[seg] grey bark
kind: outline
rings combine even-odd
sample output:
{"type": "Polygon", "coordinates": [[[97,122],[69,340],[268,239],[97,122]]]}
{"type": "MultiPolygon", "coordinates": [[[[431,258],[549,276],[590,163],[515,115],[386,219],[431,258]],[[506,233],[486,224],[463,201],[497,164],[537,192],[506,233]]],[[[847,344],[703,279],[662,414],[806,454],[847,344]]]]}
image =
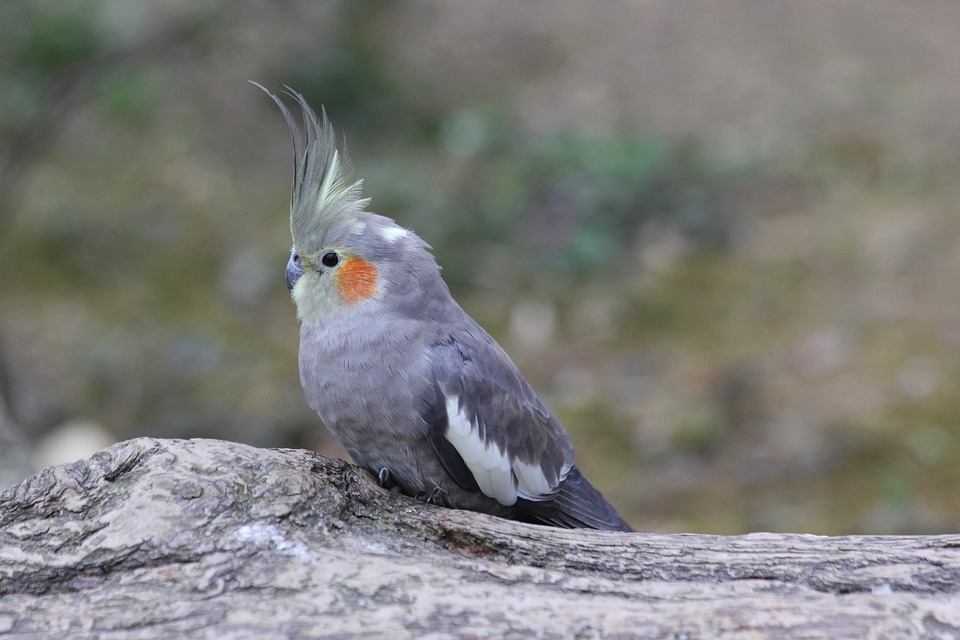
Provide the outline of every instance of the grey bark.
{"type": "Polygon", "coordinates": [[[769,534],[734,536],[625,534],[551,529],[427,505],[381,490],[364,470],[300,450],[264,450],[222,441],[137,439],[112,446],[87,460],[44,470],[0,495],[0,636],[15,638],[407,638],[960,638],[960,536],[875,536],[828,537],[769,534]]]}

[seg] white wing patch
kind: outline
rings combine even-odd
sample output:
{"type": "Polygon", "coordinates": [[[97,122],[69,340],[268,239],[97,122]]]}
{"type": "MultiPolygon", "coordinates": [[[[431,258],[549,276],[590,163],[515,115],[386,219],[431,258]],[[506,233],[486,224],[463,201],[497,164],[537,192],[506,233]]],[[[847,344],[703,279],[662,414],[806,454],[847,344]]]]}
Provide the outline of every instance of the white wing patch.
{"type": "Polygon", "coordinates": [[[390,226],[383,227],[378,230],[380,234],[388,243],[393,243],[409,234],[408,231],[400,227],[390,226]]]}
{"type": "MultiPolygon", "coordinates": [[[[459,405],[459,399],[455,396],[446,396],[448,427],[445,437],[456,449],[475,478],[482,493],[507,506],[515,504],[518,496],[533,500],[541,500],[549,498],[556,488],[551,486],[539,466],[513,460],[493,442],[485,442],[480,438],[478,425],[468,417],[459,405]]],[[[562,475],[566,476],[566,467],[562,475]]]]}
{"type": "MultiPolygon", "coordinates": [[[[551,497],[555,492],[556,487],[551,487],[539,466],[531,465],[515,460],[513,464],[513,469],[518,481],[519,486],[518,495],[523,498],[530,500],[543,500],[551,497]]],[[[567,469],[564,470],[563,477],[565,477],[567,469]]]]}

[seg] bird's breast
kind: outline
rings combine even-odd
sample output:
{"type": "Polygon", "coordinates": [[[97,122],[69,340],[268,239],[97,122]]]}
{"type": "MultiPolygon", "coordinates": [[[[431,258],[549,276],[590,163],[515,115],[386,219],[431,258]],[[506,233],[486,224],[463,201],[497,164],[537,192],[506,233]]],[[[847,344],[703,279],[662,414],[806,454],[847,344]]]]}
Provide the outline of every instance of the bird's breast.
{"type": "Polygon", "coordinates": [[[301,381],[308,402],[338,438],[361,437],[373,432],[400,435],[423,431],[419,401],[426,381],[429,362],[426,348],[415,332],[401,322],[393,323],[373,316],[314,328],[302,328],[299,360],[301,381]]]}

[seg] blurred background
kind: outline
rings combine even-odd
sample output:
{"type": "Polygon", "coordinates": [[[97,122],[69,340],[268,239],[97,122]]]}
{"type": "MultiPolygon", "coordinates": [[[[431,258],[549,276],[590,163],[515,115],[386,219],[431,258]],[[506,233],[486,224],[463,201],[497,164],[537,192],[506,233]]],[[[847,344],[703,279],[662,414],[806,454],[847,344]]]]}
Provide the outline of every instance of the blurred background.
{"type": "Polygon", "coordinates": [[[7,487],[46,464],[77,459],[113,442],[137,436],[222,438],[268,447],[309,447],[330,455],[344,455],[303,400],[297,372],[298,326],[282,277],[290,243],[287,216],[292,161],[288,133],[276,106],[247,79],[277,91],[288,84],[325,109],[346,138],[373,209],[411,227],[433,246],[455,296],[502,344],[572,435],[581,468],[635,527],[644,531],[730,533],[764,530],[828,533],[947,533],[960,527],[960,204],[960,4],[948,0],[911,4],[892,0],[621,2],[549,1],[412,2],[5,0],[0,12],[0,347],[0,483],[7,487]]]}

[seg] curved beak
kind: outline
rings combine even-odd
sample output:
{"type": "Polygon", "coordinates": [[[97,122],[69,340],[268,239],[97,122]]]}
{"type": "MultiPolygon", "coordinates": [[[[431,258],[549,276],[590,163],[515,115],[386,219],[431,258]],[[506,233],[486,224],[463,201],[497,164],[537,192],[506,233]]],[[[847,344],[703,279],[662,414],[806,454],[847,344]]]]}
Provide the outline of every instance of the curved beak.
{"type": "Polygon", "coordinates": [[[285,277],[288,290],[291,292],[296,283],[304,273],[302,268],[296,261],[295,263],[292,255],[286,266],[285,277]]]}

